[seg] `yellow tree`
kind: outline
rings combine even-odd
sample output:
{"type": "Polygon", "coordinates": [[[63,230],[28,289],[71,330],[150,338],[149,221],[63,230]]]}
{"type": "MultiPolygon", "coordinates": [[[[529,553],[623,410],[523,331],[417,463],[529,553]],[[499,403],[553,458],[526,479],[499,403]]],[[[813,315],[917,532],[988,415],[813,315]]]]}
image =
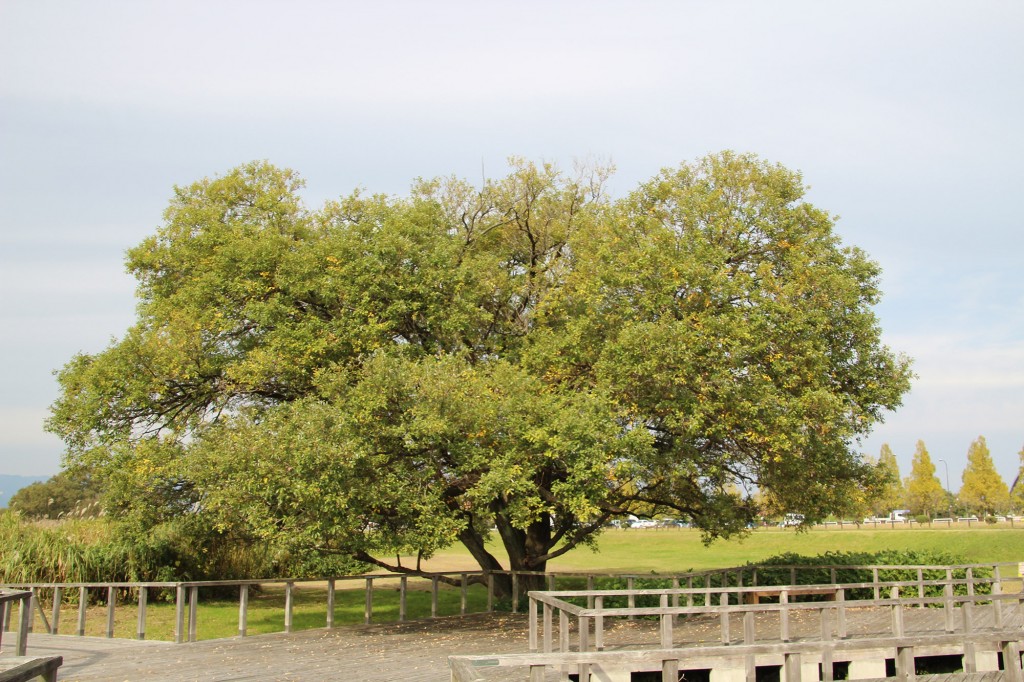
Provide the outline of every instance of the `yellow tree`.
{"type": "Polygon", "coordinates": [[[968,452],[968,462],[962,476],[963,483],[959,496],[960,502],[971,511],[986,514],[1006,511],[1009,505],[1009,489],[996,470],[984,437],[980,436],[970,446],[968,452]]]}
{"type": "Polygon", "coordinates": [[[870,498],[871,510],[876,516],[883,516],[895,509],[901,508],[907,495],[900,477],[899,467],[895,455],[888,443],[884,443],[881,448],[878,460],[875,466],[878,474],[878,483],[870,498]]]}
{"type": "Polygon", "coordinates": [[[922,439],[917,442],[910,475],[905,481],[907,505],[914,514],[924,514],[931,516],[945,504],[946,496],[939,480],[935,475],[935,467],[922,439]]]}
{"type": "Polygon", "coordinates": [[[1010,491],[1010,504],[1011,508],[1015,513],[1024,510],[1024,446],[1019,453],[1020,465],[1017,476],[1011,486],[1010,491]]]}

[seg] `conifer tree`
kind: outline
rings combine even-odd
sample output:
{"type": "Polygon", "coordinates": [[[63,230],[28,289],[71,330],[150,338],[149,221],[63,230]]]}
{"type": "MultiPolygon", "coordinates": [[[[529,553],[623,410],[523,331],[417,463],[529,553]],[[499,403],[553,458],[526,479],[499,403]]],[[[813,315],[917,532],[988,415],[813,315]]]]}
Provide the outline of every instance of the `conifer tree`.
{"type": "Polygon", "coordinates": [[[912,513],[932,516],[935,512],[943,507],[946,496],[939,480],[935,475],[935,466],[932,462],[923,440],[918,440],[912,463],[911,475],[905,481],[907,504],[912,513]]]}
{"type": "Polygon", "coordinates": [[[881,447],[878,461],[876,465],[881,482],[877,491],[873,498],[872,510],[876,516],[883,516],[888,514],[891,510],[901,508],[905,502],[906,492],[900,476],[899,468],[896,457],[888,443],[884,443],[881,447]]]}
{"type": "Polygon", "coordinates": [[[1024,447],[1018,452],[1020,464],[1017,476],[1010,487],[1010,509],[1015,513],[1019,513],[1024,510],[1024,447]]]}
{"type": "Polygon", "coordinates": [[[1009,494],[1008,487],[996,470],[984,437],[980,436],[970,446],[968,452],[968,462],[962,476],[963,483],[959,496],[960,502],[971,511],[981,514],[992,514],[1006,511],[1009,505],[1009,494]]]}

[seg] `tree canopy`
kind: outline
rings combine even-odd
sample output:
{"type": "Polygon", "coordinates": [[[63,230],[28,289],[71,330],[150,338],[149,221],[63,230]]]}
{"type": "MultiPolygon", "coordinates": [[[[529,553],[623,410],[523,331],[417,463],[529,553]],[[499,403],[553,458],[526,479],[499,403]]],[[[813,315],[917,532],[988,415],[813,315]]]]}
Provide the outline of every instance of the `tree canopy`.
{"type": "Polygon", "coordinates": [[[986,514],[1007,511],[1010,504],[1010,497],[1008,487],[996,470],[984,437],[980,436],[969,446],[966,467],[962,475],[962,487],[959,494],[960,502],[969,510],[986,514]]]}
{"type": "Polygon", "coordinates": [[[884,347],[873,308],[879,297],[879,269],[860,249],[841,245],[831,215],[807,203],[800,174],[751,156],[725,152],[663,171],[621,200],[606,196],[607,167],[580,168],[571,173],[513,158],[508,176],[476,186],[452,177],[416,182],[406,198],[356,192],[313,211],[303,206],[297,174],[265,163],[250,163],[219,177],[176,188],[160,229],[127,254],[128,269],[138,279],[138,319],[125,335],[100,353],[76,355],[58,375],[62,391],[47,425],[67,442],[69,462],[93,467],[111,482],[113,511],[159,519],[182,514],[206,514],[219,525],[312,550],[345,553],[396,569],[395,555],[428,556],[439,547],[462,541],[484,569],[500,567],[484,540],[494,526],[515,569],[543,570],[547,561],[594,537],[607,520],[631,513],[684,515],[712,538],[740,532],[757,512],[750,496],[759,489],[780,509],[798,509],[812,519],[830,513],[874,475],[853,447],[909,390],[909,360],[884,347]]]}

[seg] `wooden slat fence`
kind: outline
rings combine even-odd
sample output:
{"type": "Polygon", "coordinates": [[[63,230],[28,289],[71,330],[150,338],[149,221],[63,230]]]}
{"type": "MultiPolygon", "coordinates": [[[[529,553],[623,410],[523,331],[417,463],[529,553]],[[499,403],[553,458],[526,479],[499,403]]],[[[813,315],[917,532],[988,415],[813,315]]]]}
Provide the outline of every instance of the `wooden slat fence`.
{"type": "MultiPolygon", "coordinates": [[[[284,631],[293,630],[294,596],[298,590],[325,589],[325,626],[333,628],[336,592],[343,584],[356,583],[364,592],[364,623],[375,622],[374,593],[382,584],[392,586],[397,581],[399,597],[398,621],[408,619],[407,598],[413,588],[430,590],[430,617],[457,614],[440,612],[439,595],[443,583],[453,583],[459,594],[459,616],[473,611],[468,597],[470,585],[483,585],[486,590],[486,613],[497,609],[496,576],[509,576],[513,592],[508,606],[517,614],[526,595],[523,584],[542,575],[548,591],[555,591],[561,586],[580,586],[589,589],[609,584],[626,588],[627,606],[635,606],[636,585],[660,584],[689,591],[673,595],[671,605],[677,606],[682,597],[690,607],[713,595],[735,603],[744,588],[762,587],[768,577],[776,585],[781,571],[788,579],[782,582],[799,586],[826,573],[834,583],[850,570],[866,571],[874,575],[869,587],[877,598],[883,582],[879,577],[897,571],[909,572],[920,595],[933,582],[927,578],[938,573],[970,593],[991,590],[1008,577],[1016,580],[1018,564],[993,563],[952,566],[801,566],[765,567],[751,566],[663,575],[584,572],[533,573],[525,572],[462,572],[399,576],[391,573],[328,578],[319,580],[254,580],[170,582],[38,583],[2,586],[27,590],[32,594],[28,631],[34,626],[33,610],[47,633],[59,633],[62,603],[78,603],[76,635],[85,635],[89,601],[106,602],[105,636],[115,637],[116,608],[134,604],[136,611],[135,638],[147,638],[147,608],[153,591],[172,592],[175,606],[174,642],[195,642],[200,636],[202,592],[236,590],[238,607],[238,635],[248,635],[249,599],[254,588],[276,586],[284,589],[284,631]],[[49,616],[43,607],[43,600],[51,605],[49,616]]],[[[9,611],[3,630],[11,630],[9,611]]],[[[588,597],[588,606],[593,607],[596,594],[588,597]]]]}

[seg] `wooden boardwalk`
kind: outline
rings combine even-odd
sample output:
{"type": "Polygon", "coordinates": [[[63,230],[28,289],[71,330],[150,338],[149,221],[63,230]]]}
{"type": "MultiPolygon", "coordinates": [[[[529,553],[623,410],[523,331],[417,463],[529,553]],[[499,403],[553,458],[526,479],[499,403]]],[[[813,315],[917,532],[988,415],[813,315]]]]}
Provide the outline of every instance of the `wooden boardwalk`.
{"type": "MultiPolygon", "coordinates": [[[[412,682],[449,682],[448,655],[485,655],[495,653],[524,653],[528,650],[527,621],[524,615],[482,614],[398,624],[342,627],[204,641],[190,644],[34,634],[29,637],[29,655],[36,656],[62,655],[65,661],[58,678],[63,682],[182,682],[191,680],[216,682],[265,680],[369,682],[402,680],[412,682]]],[[[606,649],[652,647],[658,642],[657,623],[648,620],[620,621],[606,624],[606,649]]],[[[711,616],[687,619],[676,626],[674,640],[676,647],[720,641],[719,618],[711,616]]],[[[891,615],[885,609],[849,609],[849,636],[868,636],[888,631],[891,615]]],[[[941,609],[907,609],[907,629],[919,632],[943,630],[941,609]]],[[[794,618],[791,624],[793,637],[817,637],[820,622],[809,614],[794,618]]],[[[772,614],[760,614],[756,624],[758,638],[771,638],[778,633],[778,618],[772,614]]],[[[493,670],[487,680],[525,679],[523,670],[493,670]]],[[[1005,616],[1017,627],[1024,627],[1019,611],[1005,616]]],[[[738,620],[732,632],[742,634],[742,625],[738,620]]]]}

